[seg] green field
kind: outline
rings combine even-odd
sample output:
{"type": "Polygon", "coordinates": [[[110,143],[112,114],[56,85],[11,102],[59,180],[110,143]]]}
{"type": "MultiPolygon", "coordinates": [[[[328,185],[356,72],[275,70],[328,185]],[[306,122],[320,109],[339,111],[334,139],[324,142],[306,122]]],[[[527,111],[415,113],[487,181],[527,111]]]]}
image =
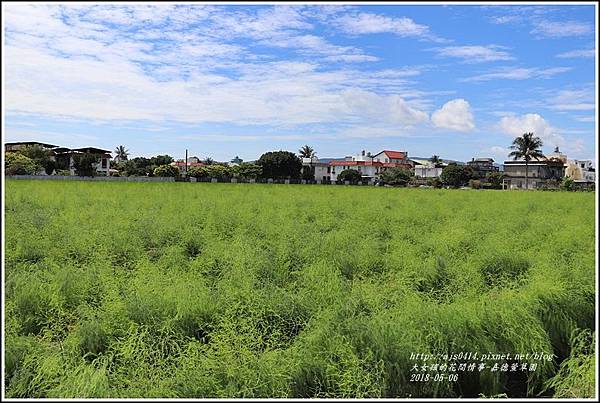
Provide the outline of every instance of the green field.
{"type": "MultiPolygon", "coordinates": [[[[595,288],[595,210],[594,193],[482,191],[293,185],[7,181],[5,191],[5,389],[8,397],[445,397],[510,394],[524,385],[530,397],[541,392],[558,370],[558,364],[571,353],[570,340],[576,329],[593,329],[595,288]],[[458,382],[411,382],[412,353],[460,353],[556,353],[554,361],[541,361],[536,371],[524,372],[525,380],[503,372],[460,373],[458,382]]],[[[591,393],[578,381],[570,390],[575,394],[591,393]]],[[[554,387],[543,394],[556,394],[554,387]]]]}

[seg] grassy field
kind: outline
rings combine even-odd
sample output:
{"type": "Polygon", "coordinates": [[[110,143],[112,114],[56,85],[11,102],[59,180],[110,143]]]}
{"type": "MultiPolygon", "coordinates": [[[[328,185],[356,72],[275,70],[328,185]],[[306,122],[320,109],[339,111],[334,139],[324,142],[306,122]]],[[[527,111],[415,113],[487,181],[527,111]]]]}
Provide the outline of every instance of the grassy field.
{"type": "Polygon", "coordinates": [[[571,337],[579,343],[594,325],[594,193],[585,193],[366,188],[361,187],[227,184],[46,182],[8,180],[5,194],[5,389],[8,397],[376,397],[495,396],[525,386],[529,396],[543,393],[589,393],[589,389],[561,388],[561,382],[576,379],[579,366],[565,367],[556,378],[561,361],[571,353],[571,337]],[[557,355],[520,380],[501,372],[461,373],[457,382],[411,382],[412,353],[544,353],[557,355]]]}

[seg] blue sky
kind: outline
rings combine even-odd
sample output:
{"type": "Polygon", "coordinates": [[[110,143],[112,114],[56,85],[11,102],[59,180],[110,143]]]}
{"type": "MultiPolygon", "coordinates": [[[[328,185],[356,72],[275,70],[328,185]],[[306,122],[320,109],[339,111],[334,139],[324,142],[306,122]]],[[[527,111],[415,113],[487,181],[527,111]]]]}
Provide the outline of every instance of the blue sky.
{"type": "Polygon", "coordinates": [[[336,157],[384,149],[403,150],[414,156],[439,156],[461,160],[487,156],[503,161],[513,137],[532,130],[544,140],[544,151],[550,153],[556,145],[571,158],[595,159],[595,10],[593,5],[292,5],[111,4],[37,4],[3,3],[5,82],[5,140],[35,140],[73,147],[89,145],[112,149],[123,143],[134,156],[168,154],[181,159],[188,148],[190,154],[225,161],[238,155],[245,160],[257,159],[263,152],[282,149],[296,152],[303,144],[310,144],[320,157],[336,157]]]}

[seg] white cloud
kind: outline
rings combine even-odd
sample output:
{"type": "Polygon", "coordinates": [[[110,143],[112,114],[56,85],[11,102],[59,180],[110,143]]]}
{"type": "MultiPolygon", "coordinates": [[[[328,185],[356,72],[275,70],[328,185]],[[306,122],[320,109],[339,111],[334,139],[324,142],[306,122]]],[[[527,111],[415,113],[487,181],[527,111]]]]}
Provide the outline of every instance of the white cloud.
{"type": "Polygon", "coordinates": [[[533,132],[535,136],[540,137],[543,141],[546,147],[562,146],[565,142],[563,137],[559,134],[557,129],[553,127],[541,116],[538,114],[530,113],[520,116],[506,116],[501,118],[497,126],[500,131],[513,137],[517,137],[529,132],[533,132]]]}
{"type": "Polygon", "coordinates": [[[408,78],[420,74],[419,69],[411,68],[368,72],[348,69],[321,69],[320,60],[354,62],[376,60],[355,47],[334,45],[317,36],[299,32],[313,26],[305,20],[301,7],[274,7],[257,11],[216,13],[209,8],[155,6],[151,7],[77,7],[37,6],[8,7],[7,22],[5,99],[7,112],[107,121],[122,120],[174,121],[182,123],[220,122],[224,123],[286,125],[351,121],[363,123],[384,122],[400,126],[407,126],[427,121],[425,93],[412,88],[408,78]],[[227,38],[245,36],[270,46],[289,47],[300,54],[310,55],[311,62],[278,60],[251,53],[238,41],[229,44],[227,38]],[[273,44],[274,38],[282,39],[281,43],[273,44]],[[124,23],[124,29],[114,27],[124,23]]]}
{"type": "Polygon", "coordinates": [[[595,92],[593,86],[590,86],[589,88],[573,90],[572,89],[559,91],[556,95],[548,99],[549,107],[551,109],[565,111],[576,111],[595,110],[595,103],[594,98],[595,92]]]}
{"type": "Polygon", "coordinates": [[[457,131],[466,132],[473,130],[475,127],[473,114],[472,114],[469,103],[463,99],[454,99],[446,103],[432,114],[431,120],[435,127],[453,130],[457,131]]]}
{"type": "Polygon", "coordinates": [[[348,14],[337,17],[331,21],[333,25],[346,32],[352,34],[364,34],[391,33],[403,37],[416,37],[430,40],[438,42],[445,42],[445,40],[434,35],[430,31],[428,26],[416,23],[412,19],[405,17],[397,17],[395,18],[377,14],[361,12],[362,13],[348,14]]]}
{"type": "Polygon", "coordinates": [[[579,50],[575,50],[562,53],[556,55],[556,57],[561,58],[593,58],[595,55],[595,50],[593,49],[583,49],[579,50]]]}
{"type": "Polygon", "coordinates": [[[594,32],[590,24],[578,21],[560,21],[538,20],[533,23],[534,29],[530,32],[541,37],[557,38],[575,36],[580,36],[592,33],[594,32]]]}
{"type": "Polygon", "coordinates": [[[592,123],[596,121],[596,120],[595,116],[578,116],[574,119],[580,122],[592,123]]]}
{"type": "Polygon", "coordinates": [[[498,79],[515,80],[522,80],[538,78],[546,79],[558,74],[572,70],[572,67],[560,67],[541,69],[543,68],[518,68],[504,67],[494,71],[462,79],[463,82],[472,82],[494,80],[498,79]]]}
{"type": "Polygon", "coordinates": [[[426,113],[412,106],[398,95],[381,96],[364,90],[352,88],[343,92],[343,99],[345,103],[350,109],[351,115],[357,116],[364,115],[375,121],[384,121],[391,124],[395,124],[405,126],[409,126],[427,121],[428,117],[426,113]]]}
{"type": "Polygon", "coordinates": [[[431,49],[437,52],[439,56],[453,57],[462,59],[465,63],[476,63],[501,60],[510,60],[514,59],[510,54],[500,49],[504,49],[505,48],[495,45],[489,45],[485,46],[451,46],[431,49]]]}

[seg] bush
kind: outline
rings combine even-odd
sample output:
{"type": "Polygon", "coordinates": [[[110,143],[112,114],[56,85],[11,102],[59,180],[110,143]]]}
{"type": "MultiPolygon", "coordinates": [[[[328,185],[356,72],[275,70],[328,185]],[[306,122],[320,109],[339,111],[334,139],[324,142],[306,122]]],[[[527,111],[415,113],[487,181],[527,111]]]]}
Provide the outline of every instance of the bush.
{"type": "Polygon", "coordinates": [[[380,176],[381,183],[394,186],[406,186],[410,181],[413,175],[411,171],[400,167],[397,167],[386,170],[380,176]]]}
{"type": "Polygon", "coordinates": [[[488,172],[486,176],[486,182],[489,183],[491,188],[497,189],[501,189],[502,187],[502,183],[506,176],[503,172],[488,172]]]}
{"type": "Polygon", "coordinates": [[[574,190],[574,181],[573,179],[569,177],[565,177],[562,181],[560,185],[560,188],[561,190],[570,191],[574,190]]]}
{"type": "Polygon", "coordinates": [[[344,170],[338,174],[338,181],[344,182],[345,181],[349,181],[349,182],[354,184],[361,180],[363,178],[362,177],[361,173],[356,170],[351,169],[347,169],[345,170],[344,170]]]}
{"type": "Polygon", "coordinates": [[[179,170],[176,166],[168,165],[161,165],[156,168],[155,168],[153,172],[155,176],[162,177],[179,177],[179,170]]]}
{"type": "Polygon", "coordinates": [[[472,170],[470,167],[457,165],[456,163],[451,163],[443,169],[442,173],[440,178],[443,184],[456,188],[466,185],[472,177],[472,170]]]}
{"type": "Polygon", "coordinates": [[[480,180],[472,179],[470,180],[469,181],[469,186],[473,189],[481,189],[482,185],[480,180]]]}
{"type": "Polygon", "coordinates": [[[232,172],[234,176],[247,179],[256,179],[261,176],[262,172],[261,166],[256,164],[250,163],[241,163],[240,165],[232,167],[232,172]]]}
{"type": "Polygon", "coordinates": [[[70,170],[57,170],[55,173],[56,175],[61,176],[70,176],[71,174],[70,170]]]}
{"type": "Polygon", "coordinates": [[[427,185],[436,188],[442,188],[442,182],[439,178],[435,177],[437,178],[428,178],[427,181],[427,185]]]}
{"type": "Polygon", "coordinates": [[[16,152],[10,152],[5,154],[5,175],[33,175],[37,173],[41,168],[35,161],[30,158],[25,156],[20,153],[16,152]]]}

